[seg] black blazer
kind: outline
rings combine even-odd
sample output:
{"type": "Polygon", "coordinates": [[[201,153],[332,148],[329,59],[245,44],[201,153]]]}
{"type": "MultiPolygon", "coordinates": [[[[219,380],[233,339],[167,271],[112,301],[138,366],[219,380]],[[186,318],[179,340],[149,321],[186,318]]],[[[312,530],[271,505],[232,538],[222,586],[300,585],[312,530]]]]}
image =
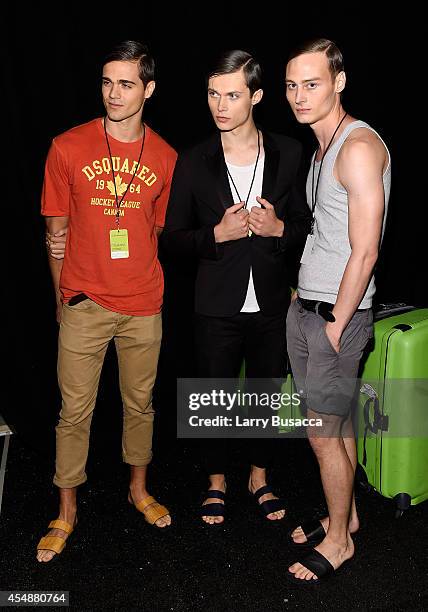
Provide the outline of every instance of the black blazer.
{"type": "Polygon", "coordinates": [[[262,196],[274,206],[277,217],[284,221],[285,229],[283,238],[267,238],[254,235],[237,240],[215,244],[214,227],[220,222],[226,209],[234,203],[230,188],[220,136],[218,132],[210,138],[179,155],[175,169],[162,239],[166,253],[175,257],[185,255],[196,256],[199,260],[195,292],[195,309],[198,313],[214,316],[231,316],[239,313],[245,301],[251,266],[257,300],[263,314],[271,315],[286,311],[290,297],[290,292],[287,271],[287,252],[303,245],[310,226],[310,216],[305,196],[305,178],[302,163],[302,146],[296,141],[286,136],[262,132],[265,155],[262,196]]]}

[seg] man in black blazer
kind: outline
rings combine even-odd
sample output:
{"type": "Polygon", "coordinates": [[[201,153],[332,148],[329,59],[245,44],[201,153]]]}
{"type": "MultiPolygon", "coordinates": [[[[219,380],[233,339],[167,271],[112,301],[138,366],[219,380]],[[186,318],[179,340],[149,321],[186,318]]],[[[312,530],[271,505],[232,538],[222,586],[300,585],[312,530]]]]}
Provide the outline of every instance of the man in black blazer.
{"type": "MultiPolygon", "coordinates": [[[[199,258],[195,292],[195,335],[198,376],[206,378],[237,378],[244,358],[246,378],[284,378],[286,371],[285,318],[290,299],[289,271],[287,267],[287,255],[302,245],[309,230],[310,218],[305,200],[301,145],[293,139],[259,130],[254,123],[253,108],[262,98],[260,65],[249,53],[235,50],[225,53],[208,74],[208,103],[218,130],[212,137],[180,155],[175,169],[163,237],[164,248],[172,255],[186,255],[199,258]]],[[[203,449],[204,461],[210,480],[209,490],[201,510],[202,519],[208,524],[218,524],[224,521],[226,454],[224,440],[206,440],[203,449]]],[[[254,439],[250,444],[251,468],[249,487],[265,517],[270,520],[283,519],[285,512],[284,505],[266,484],[266,469],[271,458],[272,442],[266,439],[254,439]]]]}

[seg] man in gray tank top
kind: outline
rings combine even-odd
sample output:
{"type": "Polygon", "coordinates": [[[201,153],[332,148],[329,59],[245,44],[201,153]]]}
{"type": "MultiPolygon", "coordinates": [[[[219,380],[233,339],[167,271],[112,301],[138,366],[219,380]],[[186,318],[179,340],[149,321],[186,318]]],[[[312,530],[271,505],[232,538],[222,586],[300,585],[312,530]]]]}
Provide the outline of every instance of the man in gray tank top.
{"type": "Polygon", "coordinates": [[[295,545],[313,545],[313,550],[288,569],[287,577],[301,584],[313,584],[334,571],[355,554],[351,534],[358,530],[359,525],[353,492],[354,473],[357,461],[350,411],[360,359],[368,340],[373,334],[372,298],[375,292],[373,272],[383,234],[390,188],[390,159],[388,150],[380,137],[371,127],[347,114],[341,104],[341,95],[346,83],[342,54],[333,42],[325,39],[317,39],[302,46],[291,54],[286,69],[287,99],[299,123],[310,125],[318,141],[318,147],[313,157],[307,181],[307,200],[312,213],[312,227],[302,256],[297,290],[287,316],[287,344],[293,374],[297,387],[305,401],[308,418],[323,418],[323,435],[317,434],[315,426],[308,429],[309,440],[318,460],[329,515],[321,520],[303,523],[289,535],[295,545]]]}

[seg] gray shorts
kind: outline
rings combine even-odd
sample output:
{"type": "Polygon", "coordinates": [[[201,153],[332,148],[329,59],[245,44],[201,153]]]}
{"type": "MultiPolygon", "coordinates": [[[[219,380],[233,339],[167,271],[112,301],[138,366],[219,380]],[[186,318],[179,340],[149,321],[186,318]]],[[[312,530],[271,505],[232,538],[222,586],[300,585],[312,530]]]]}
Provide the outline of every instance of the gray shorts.
{"type": "Polygon", "coordinates": [[[366,344],[373,335],[373,313],[371,309],[356,311],[342,334],[339,353],[334,349],[325,333],[326,321],[321,315],[304,309],[298,299],[291,303],[287,317],[287,348],[296,387],[307,407],[313,412],[346,417],[349,413],[353,397],[355,392],[359,365],[366,344]]]}

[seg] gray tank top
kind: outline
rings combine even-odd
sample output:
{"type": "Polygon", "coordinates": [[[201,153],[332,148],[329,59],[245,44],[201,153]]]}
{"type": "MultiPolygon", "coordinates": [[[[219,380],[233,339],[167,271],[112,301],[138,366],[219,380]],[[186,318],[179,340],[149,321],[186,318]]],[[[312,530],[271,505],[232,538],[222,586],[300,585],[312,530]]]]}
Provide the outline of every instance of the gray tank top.
{"type": "MultiPolygon", "coordinates": [[[[385,199],[385,205],[382,232],[383,238],[389,198],[391,178],[391,162],[389,152],[385,144],[378,134],[367,123],[358,120],[347,125],[340,136],[328,151],[324,159],[318,190],[315,212],[314,245],[307,262],[300,266],[298,285],[298,292],[301,297],[307,299],[335,303],[344,271],[351,253],[348,232],[348,199],[347,192],[332,174],[336,158],[342,145],[350,133],[356,128],[367,128],[376,134],[384,145],[388,153],[389,161],[383,176],[383,180],[385,199]]],[[[374,277],[372,277],[359,308],[371,308],[375,288],[374,277]]],[[[312,165],[306,184],[307,201],[310,206],[312,190],[312,165]]],[[[315,186],[318,177],[320,162],[315,162],[315,186]]]]}

